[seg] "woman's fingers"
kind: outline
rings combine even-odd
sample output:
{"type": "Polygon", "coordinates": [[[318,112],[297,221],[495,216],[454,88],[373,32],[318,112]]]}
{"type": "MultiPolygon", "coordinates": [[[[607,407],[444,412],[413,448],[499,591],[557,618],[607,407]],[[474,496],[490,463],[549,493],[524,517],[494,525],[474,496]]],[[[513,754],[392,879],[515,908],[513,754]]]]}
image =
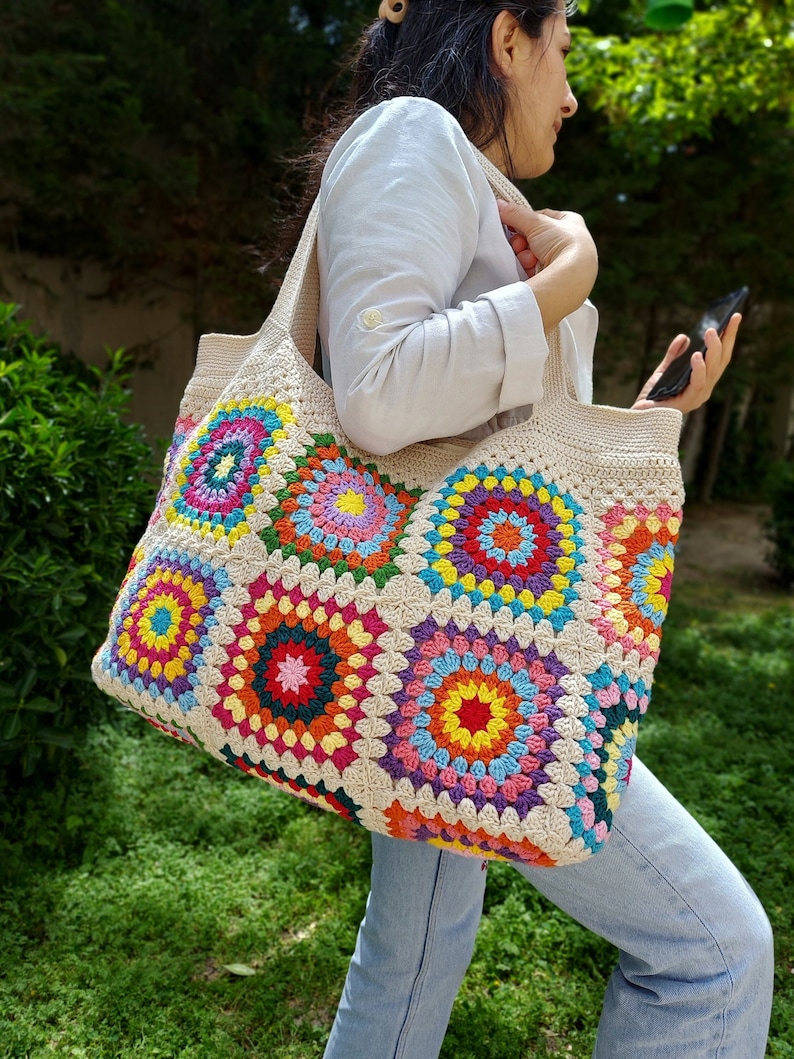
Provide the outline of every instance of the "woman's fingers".
{"type": "Polygon", "coordinates": [[[683,354],[684,354],[689,345],[689,337],[683,333],[676,336],[670,344],[663,360],[657,369],[660,373],[668,367],[670,363],[683,354]]]}
{"type": "Polygon", "coordinates": [[[639,394],[633,406],[634,408],[643,407],[652,407],[655,402],[646,400],[647,395],[669,365],[680,356],[684,354],[689,344],[689,337],[684,334],[680,334],[670,343],[663,359],[646,382],[639,394]]]}
{"type": "Polygon", "coordinates": [[[515,254],[517,259],[522,266],[525,272],[529,275],[533,274],[539,263],[537,257],[529,247],[526,237],[522,234],[515,234],[510,240],[511,246],[515,254]]]}
{"type": "Polygon", "coordinates": [[[691,400],[698,399],[701,404],[709,399],[716,385],[730,363],[739,326],[741,322],[741,315],[737,313],[733,315],[721,338],[714,328],[708,329],[705,336],[706,352],[694,354],[692,360],[692,392],[689,396],[691,400]]]}
{"type": "Polygon", "coordinates": [[[740,314],[736,312],[731,318],[721,338],[714,329],[709,329],[706,334],[706,364],[707,376],[715,384],[726,369],[731,359],[738,331],[742,318],[740,314]]]}
{"type": "Polygon", "coordinates": [[[501,221],[513,232],[524,237],[537,262],[547,266],[563,253],[567,254],[571,251],[586,264],[591,272],[597,272],[597,255],[593,241],[582,217],[575,213],[545,209],[537,211],[499,199],[498,204],[501,221]]]}
{"type": "Polygon", "coordinates": [[[584,227],[584,221],[578,214],[546,208],[535,210],[519,204],[499,199],[497,203],[502,221],[510,228],[529,237],[534,232],[545,227],[548,220],[557,221],[584,227]]]}
{"type": "Polygon", "coordinates": [[[691,355],[691,374],[689,382],[685,389],[675,396],[658,402],[647,400],[646,395],[655,381],[670,362],[676,349],[680,352],[687,347],[681,343],[687,337],[679,335],[671,344],[662,363],[642,391],[633,408],[648,408],[656,405],[676,408],[683,412],[693,411],[709,399],[717,383],[725,371],[730,361],[741,320],[740,314],[733,315],[721,338],[714,328],[708,329],[705,336],[706,354],[697,351],[691,355]]]}
{"type": "Polygon", "coordinates": [[[527,225],[531,226],[535,211],[519,204],[499,199],[497,202],[502,221],[518,232],[522,232],[527,225]]]}

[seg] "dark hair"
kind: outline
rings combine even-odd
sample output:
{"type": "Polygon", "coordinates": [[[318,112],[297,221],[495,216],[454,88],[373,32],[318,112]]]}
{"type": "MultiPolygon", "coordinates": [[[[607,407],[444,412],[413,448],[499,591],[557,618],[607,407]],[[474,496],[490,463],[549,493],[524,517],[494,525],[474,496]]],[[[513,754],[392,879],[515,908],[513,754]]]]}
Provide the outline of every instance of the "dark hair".
{"type": "Polygon", "coordinates": [[[556,14],[572,14],[577,7],[574,0],[410,0],[402,23],[396,24],[379,18],[366,28],[350,65],[352,84],[348,105],[315,142],[314,149],[297,161],[310,169],[303,201],[287,226],[281,252],[291,248],[299,234],[320,183],[323,167],[337,139],[362,112],[385,100],[401,96],[419,96],[434,100],[458,120],[469,139],[481,150],[497,141],[510,168],[510,152],[505,129],[509,102],[507,82],[492,66],[491,33],[496,16],[505,9],[514,15],[524,33],[535,39],[541,38],[545,21],[556,14]]]}
{"type": "Polygon", "coordinates": [[[509,101],[506,82],[493,67],[491,51],[491,30],[498,13],[507,10],[515,16],[523,32],[536,39],[541,37],[545,21],[552,15],[572,12],[576,5],[560,0],[410,0],[404,19],[399,25],[380,18],[364,32],[354,64],[351,108],[354,117],[372,105],[399,96],[421,96],[437,102],[456,118],[472,142],[481,150],[497,141],[508,164],[510,156],[505,129],[509,101]]]}

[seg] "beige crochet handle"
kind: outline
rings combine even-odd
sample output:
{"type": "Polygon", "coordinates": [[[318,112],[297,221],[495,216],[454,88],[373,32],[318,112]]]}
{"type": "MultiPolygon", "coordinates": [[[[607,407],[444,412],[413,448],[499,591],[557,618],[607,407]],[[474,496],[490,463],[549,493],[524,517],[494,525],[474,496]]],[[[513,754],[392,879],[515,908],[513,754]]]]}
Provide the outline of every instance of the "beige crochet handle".
{"type": "MultiPolygon", "coordinates": [[[[299,351],[309,365],[313,366],[315,357],[319,308],[320,282],[317,258],[317,233],[320,209],[318,196],[313,205],[274,306],[265,326],[273,325],[291,335],[299,351]]],[[[559,327],[548,335],[550,352],[545,369],[543,383],[544,394],[538,405],[575,398],[575,391],[561,351],[559,327]]],[[[529,207],[529,203],[517,189],[481,152],[477,151],[480,163],[494,192],[498,197],[529,207]]]]}
{"type": "Polygon", "coordinates": [[[273,324],[291,335],[299,351],[310,366],[314,364],[317,336],[317,324],[319,312],[320,280],[317,259],[317,233],[320,209],[318,196],[312,207],[273,308],[265,326],[273,324]]]}

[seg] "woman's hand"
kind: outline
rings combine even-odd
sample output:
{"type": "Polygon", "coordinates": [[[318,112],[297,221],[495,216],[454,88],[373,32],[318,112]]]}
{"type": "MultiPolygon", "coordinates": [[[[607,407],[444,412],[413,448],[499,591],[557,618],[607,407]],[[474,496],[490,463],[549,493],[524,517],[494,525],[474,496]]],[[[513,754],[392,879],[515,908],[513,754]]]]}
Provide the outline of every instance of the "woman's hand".
{"type": "Polygon", "coordinates": [[[532,288],[538,302],[545,328],[548,332],[567,315],[580,307],[591,291],[597,275],[598,261],[596,247],[582,217],[576,213],[548,210],[535,211],[519,205],[500,200],[498,204],[501,221],[514,233],[510,241],[516,256],[529,277],[527,282],[532,288]]]}
{"type": "Polygon", "coordinates": [[[583,264],[597,264],[597,251],[591,235],[582,217],[575,213],[548,209],[532,210],[518,204],[499,200],[498,205],[502,222],[516,234],[510,240],[515,253],[528,275],[532,275],[538,265],[546,267],[566,252],[573,249],[577,250],[583,259],[583,264]]]}
{"type": "Polygon", "coordinates": [[[646,383],[632,407],[636,409],[659,407],[676,408],[684,413],[694,411],[708,400],[731,359],[737,333],[742,317],[737,313],[732,316],[721,338],[715,329],[711,328],[706,331],[706,356],[699,352],[693,353],[691,359],[692,373],[688,385],[676,396],[656,401],[648,400],[646,396],[669,364],[678,356],[686,351],[689,341],[686,335],[678,335],[669,346],[664,359],[646,383]]]}

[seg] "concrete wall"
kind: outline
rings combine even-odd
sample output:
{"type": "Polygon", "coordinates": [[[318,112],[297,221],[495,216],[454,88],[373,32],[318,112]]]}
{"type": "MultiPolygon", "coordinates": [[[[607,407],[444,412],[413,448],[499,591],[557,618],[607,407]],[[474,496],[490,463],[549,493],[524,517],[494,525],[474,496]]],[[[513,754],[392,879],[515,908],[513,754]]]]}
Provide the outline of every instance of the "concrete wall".
{"type": "Polygon", "coordinates": [[[48,332],[66,350],[74,351],[90,364],[106,364],[105,349],[123,347],[135,354],[137,366],[132,381],[133,394],[128,418],[144,425],[150,440],[171,436],[180,398],[193,369],[197,338],[192,321],[192,296],[180,287],[179,280],[145,278],[119,293],[112,288],[110,275],[97,264],[75,264],[66,260],[41,258],[26,254],[0,253],[0,299],[20,304],[19,317],[31,321],[36,330],[48,332]]]}

